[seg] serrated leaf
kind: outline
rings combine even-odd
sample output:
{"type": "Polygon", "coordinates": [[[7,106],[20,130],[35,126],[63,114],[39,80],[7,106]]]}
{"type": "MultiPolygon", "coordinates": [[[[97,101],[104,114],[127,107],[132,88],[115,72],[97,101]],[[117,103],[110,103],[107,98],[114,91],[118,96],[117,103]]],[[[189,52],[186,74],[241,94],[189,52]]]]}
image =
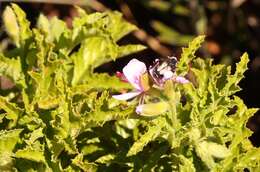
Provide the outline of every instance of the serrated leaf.
{"type": "Polygon", "coordinates": [[[5,76],[12,80],[17,86],[22,87],[26,87],[24,76],[23,72],[22,71],[20,58],[15,59],[15,58],[10,59],[6,57],[4,57],[1,53],[0,56],[0,76],[5,76]]]}
{"type": "Polygon", "coordinates": [[[138,121],[137,119],[124,119],[126,120],[121,120],[117,121],[115,127],[116,127],[115,130],[116,128],[116,133],[121,136],[121,137],[126,139],[126,138],[130,137],[132,133],[129,133],[129,130],[133,130],[137,127],[138,121]]]}
{"type": "Polygon", "coordinates": [[[236,64],[236,71],[234,75],[230,75],[227,79],[227,82],[225,86],[222,91],[223,91],[224,95],[225,94],[231,95],[237,92],[238,91],[240,91],[240,87],[238,85],[239,81],[244,77],[244,73],[247,69],[247,64],[249,61],[248,54],[246,53],[244,53],[241,58],[241,60],[240,62],[236,64]]]}
{"type": "Polygon", "coordinates": [[[1,130],[0,133],[0,139],[1,143],[0,150],[2,152],[8,151],[6,152],[12,152],[12,151],[14,148],[19,139],[19,135],[22,131],[22,129],[16,129],[12,130],[1,130]]]}
{"type": "Polygon", "coordinates": [[[118,51],[118,57],[121,57],[129,55],[133,53],[136,53],[146,49],[147,47],[143,45],[127,44],[129,45],[119,46],[118,51]]]}
{"type": "Polygon", "coordinates": [[[181,164],[179,166],[179,171],[182,172],[196,172],[196,170],[193,163],[191,159],[189,159],[182,155],[178,156],[178,157],[180,160],[181,164]]]}
{"type": "Polygon", "coordinates": [[[197,91],[201,98],[204,99],[208,97],[205,94],[206,89],[207,91],[209,79],[211,78],[209,69],[212,63],[212,61],[210,60],[205,60],[198,58],[193,61],[194,68],[191,68],[191,70],[194,74],[196,76],[196,80],[198,87],[197,91]]]}
{"type": "Polygon", "coordinates": [[[16,16],[17,21],[19,28],[19,46],[23,45],[27,39],[31,37],[32,34],[30,28],[30,22],[26,19],[26,15],[22,9],[17,5],[15,4],[11,4],[11,6],[16,16]]]}
{"type": "Polygon", "coordinates": [[[93,71],[94,68],[97,67],[105,62],[109,61],[116,57],[117,55],[117,45],[112,42],[108,38],[102,37],[94,37],[89,39],[88,39],[82,44],[80,49],[78,53],[73,56],[74,66],[74,72],[73,76],[72,85],[74,86],[80,82],[83,78],[85,75],[89,75],[89,72],[93,71]],[[99,47],[99,50],[95,49],[95,47],[99,47]]]}
{"type": "Polygon", "coordinates": [[[30,134],[30,138],[27,140],[24,141],[29,145],[31,145],[38,139],[44,137],[43,130],[43,128],[39,128],[35,130],[30,134]]]}
{"type": "Polygon", "coordinates": [[[93,138],[95,139],[90,139],[88,140],[89,144],[84,145],[81,150],[81,153],[84,155],[88,155],[93,153],[95,152],[102,151],[104,150],[100,147],[99,146],[98,144],[95,144],[95,142],[99,143],[100,142],[98,138],[93,138]],[[94,142],[93,144],[91,143],[94,142]]]}
{"type": "Polygon", "coordinates": [[[216,165],[215,161],[214,160],[214,159],[210,153],[211,153],[208,149],[209,147],[207,146],[209,146],[207,142],[205,141],[198,143],[195,148],[196,152],[197,155],[201,158],[202,162],[204,162],[209,169],[213,169],[216,165]]]}
{"type": "Polygon", "coordinates": [[[160,160],[161,156],[163,156],[166,152],[168,150],[168,146],[162,146],[157,149],[159,150],[157,150],[151,154],[149,158],[144,165],[142,169],[145,172],[150,172],[153,167],[156,166],[158,161],[160,160]]]}
{"type": "Polygon", "coordinates": [[[117,41],[126,35],[133,31],[137,29],[137,27],[128,22],[126,22],[123,18],[121,13],[117,12],[108,12],[109,18],[110,19],[107,24],[108,24],[107,29],[111,34],[112,38],[116,41],[117,41]]]}
{"type": "Polygon", "coordinates": [[[93,163],[87,162],[83,160],[83,156],[82,154],[78,154],[72,161],[72,163],[76,166],[80,168],[84,171],[90,172],[94,172],[97,171],[97,165],[93,163]]]}
{"type": "Polygon", "coordinates": [[[74,64],[74,69],[72,83],[73,87],[77,84],[82,82],[93,70],[95,68],[103,64],[111,61],[123,56],[136,52],[143,50],[145,46],[137,45],[132,45],[120,46],[116,44],[116,41],[131,31],[136,28],[132,25],[127,23],[121,19],[121,15],[118,13],[110,13],[106,14],[96,13],[97,14],[87,15],[81,18],[82,19],[77,18],[73,24],[74,30],[73,28],[72,39],[76,42],[82,42],[81,46],[78,52],[73,54],[72,57],[74,64]],[[89,28],[84,31],[84,27],[89,28]],[[82,36],[78,38],[78,37],[78,35],[82,34],[82,36]],[[85,40],[83,41],[82,37],[85,37],[85,40]],[[79,26],[83,26],[81,30],[79,26]],[[126,27],[123,30],[122,27],[126,27]],[[93,27],[96,26],[96,28],[93,27]]]}
{"type": "Polygon", "coordinates": [[[123,110],[120,108],[116,109],[98,110],[100,108],[97,108],[92,112],[89,113],[87,118],[85,118],[85,122],[89,125],[88,123],[94,123],[98,125],[102,125],[106,122],[114,120],[121,120],[125,119],[134,113],[134,109],[133,107],[129,107],[128,109],[123,110]]]}
{"type": "Polygon", "coordinates": [[[95,162],[99,163],[106,164],[108,163],[116,157],[114,154],[108,154],[103,156],[102,156],[98,158],[95,162]]]}
{"type": "Polygon", "coordinates": [[[58,158],[58,157],[62,151],[63,151],[65,146],[61,143],[57,141],[52,139],[50,140],[51,139],[46,139],[46,141],[49,151],[50,149],[51,155],[51,160],[54,162],[56,162],[58,158]]]}
{"type": "Polygon", "coordinates": [[[190,42],[188,47],[187,48],[183,48],[182,51],[181,57],[178,64],[177,65],[177,73],[182,76],[183,76],[187,73],[189,69],[189,65],[190,61],[192,61],[195,57],[195,53],[197,50],[201,45],[205,38],[205,36],[198,36],[191,42],[190,42]]]}
{"type": "Polygon", "coordinates": [[[54,69],[51,67],[44,67],[42,73],[32,72],[34,71],[28,72],[30,76],[34,79],[36,84],[37,84],[37,88],[34,97],[34,101],[38,103],[39,108],[44,109],[48,109],[52,108],[57,107],[61,99],[58,95],[58,93],[57,89],[54,85],[54,76],[53,78],[54,69]]]}
{"type": "Polygon", "coordinates": [[[13,150],[19,139],[19,136],[22,131],[22,129],[14,129],[16,130],[12,130],[6,131],[4,130],[0,131],[0,169],[10,169],[13,167],[12,162],[12,160],[13,150]]]}
{"type": "Polygon", "coordinates": [[[259,170],[260,166],[260,149],[255,148],[251,148],[251,150],[247,150],[249,151],[245,153],[240,156],[238,162],[235,166],[235,169],[238,170],[244,169],[250,167],[251,167],[252,171],[253,171],[254,168],[258,168],[259,170]]]}
{"type": "Polygon", "coordinates": [[[63,101],[59,103],[59,107],[54,111],[52,111],[52,115],[54,119],[54,120],[51,121],[51,125],[52,125],[55,131],[56,137],[60,139],[64,139],[68,137],[70,133],[70,121],[69,116],[68,103],[67,103],[63,101]]]}
{"type": "Polygon", "coordinates": [[[38,162],[42,162],[45,163],[45,161],[44,152],[41,150],[39,150],[27,147],[28,148],[18,150],[15,154],[15,157],[18,158],[22,158],[38,162]]]}
{"type": "Polygon", "coordinates": [[[0,97],[0,109],[4,110],[6,113],[6,118],[12,120],[13,120],[11,124],[10,122],[10,127],[11,127],[15,126],[19,117],[23,114],[23,110],[16,106],[16,104],[8,102],[8,100],[1,96],[0,97]]]}
{"type": "Polygon", "coordinates": [[[44,31],[46,35],[46,40],[47,38],[48,42],[58,42],[62,33],[66,32],[68,29],[65,22],[61,20],[60,20],[56,17],[54,17],[49,21],[46,16],[45,17],[42,13],[39,17],[37,24],[37,26],[38,28],[43,30],[44,31]]]}
{"type": "Polygon", "coordinates": [[[132,87],[129,83],[123,82],[117,77],[113,76],[109,76],[109,75],[105,73],[95,74],[95,73],[86,79],[85,89],[110,89],[114,90],[127,89],[131,89],[132,87]]]}
{"type": "Polygon", "coordinates": [[[140,137],[140,139],[139,139],[135,142],[134,143],[131,147],[127,154],[127,156],[131,156],[135,155],[139,152],[142,151],[145,146],[150,142],[157,138],[157,137],[160,133],[163,126],[163,124],[161,122],[164,120],[160,121],[161,120],[160,118],[155,121],[158,121],[157,125],[149,127],[147,132],[140,137]]]}
{"type": "MultiPolygon", "coordinates": [[[[133,25],[125,21],[122,16],[123,15],[118,12],[112,12],[100,13],[90,14],[82,13],[81,11],[81,18],[76,18],[73,22],[73,26],[74,28],[78,28],[81,26],[92,24],[94,24],[95,23],[97,28],[104,30],[110,34],[113,40],[117,41],[132,31],[136,30],[137,29],[136,26],[133,25]]],[[[78,30],[72,35],[76,35],[76,33],[79,33],[80,29],[76,29],[78,30]]]]}

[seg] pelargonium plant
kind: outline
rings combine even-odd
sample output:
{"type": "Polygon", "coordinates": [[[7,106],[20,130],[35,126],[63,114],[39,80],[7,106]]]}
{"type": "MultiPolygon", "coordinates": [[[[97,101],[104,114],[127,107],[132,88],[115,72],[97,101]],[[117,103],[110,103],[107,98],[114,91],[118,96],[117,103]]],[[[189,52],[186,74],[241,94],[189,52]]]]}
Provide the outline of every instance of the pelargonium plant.
{"type": "Polygon", "coordinates": [[[118,41],[137,27],[123,20],[121,14],[117,12],[111,12],[87,14],[83,9],[76,7],[80,16],[73,19],[72,28],[68,28],[66,24],[57,18],[50,19],[40,14],[36,27],[31,26],[24,12],[15,3],[5,9],[3,16],[5,30],[13,42],[13,48],[0,52],[0,76],[12,82],[12,87],[0,89],[0,171],[52,171],[56,172],[71,171],[146,171],[175,171],[184,172],[207,171],[215,172],[246,171],[256,172],[260,171],[260,149],[253,146],[248,138],[252,133],[246,126],[247,120],[258,110],[254,108],[247,108],[241,99],[234,94],[240,90],[238,84],[247,68],[249,59],[247,53],[243,54],[236,66],[235,73],[230,72],[232,67],[220,64],[214,66],[211,59],[198,57],[194,54],[199,48],[204,40],[205,36],[197,36],[183,51],[178,62],[176,58],[170,57],[165,60],[156,60],[152,66],[147,69],[145,64],[135,59],[131,60],[124,68],[120,78],[103,73],[96,73],[94,69],[106,63],[136,52],[143,50],[144,46],[135,44],[119,45],[118,41]],[[131,90],[125,94],[121,90],[131,90]]]}

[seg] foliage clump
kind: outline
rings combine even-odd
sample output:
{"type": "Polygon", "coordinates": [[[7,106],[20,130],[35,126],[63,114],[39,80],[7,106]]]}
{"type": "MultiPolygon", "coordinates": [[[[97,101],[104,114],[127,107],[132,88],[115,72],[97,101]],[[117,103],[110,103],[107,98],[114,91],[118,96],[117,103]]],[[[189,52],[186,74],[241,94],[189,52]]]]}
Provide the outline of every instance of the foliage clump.
{"type": "Polygon", "coordinates": [[[8,78],[16,85],[12,89],[1,90],[0,103],[0,171],[133,171],[179,171],[183,172],[200,171],[241,171],[245,169],[252,171],[260,171],[260,149],[253,147],[248,139],[252,132],[246,126],[247,120],[256,112],[256,108],[248,109],[240,98],[233,94],[240,90],[238,82],[243,78],[243,74],[247,68],[248,56],[245,52],[240,61],[236,66],[236,71],[232,75],[230,66],[212,64],[212,60],[199,58],[194,54],[204,40],[204,36],[197,37],[184,49],[177,67],[177,74],[182,75],[189,73],[191,82],[187,84],[177,84],[168,80],[158,94],[158,98],[168,104],[167,111],[160,115],[145,117],[135,114],[135,108],[137,104],[136,99],[129,102],[121,101],[111,98],[111,93],[131,89],[131,85],[105,73],[95,73],[94,69],[103,64],[124,56],[145,49],[143,45],[118,45],[117,41],[137,28],[122,19],[121,14],[116,12],[86,14],[82,9],[78,9],[80,16],[74,19],[72,29],[68,28],[64,22],[56,18],[49,20],[44,16],[40,16],[36,28],[31,29],[25,14],[17,5],[13,4],[4,11],[4,19],[6,30],[16,47],[0,54],[0,75],[8,78]]]}

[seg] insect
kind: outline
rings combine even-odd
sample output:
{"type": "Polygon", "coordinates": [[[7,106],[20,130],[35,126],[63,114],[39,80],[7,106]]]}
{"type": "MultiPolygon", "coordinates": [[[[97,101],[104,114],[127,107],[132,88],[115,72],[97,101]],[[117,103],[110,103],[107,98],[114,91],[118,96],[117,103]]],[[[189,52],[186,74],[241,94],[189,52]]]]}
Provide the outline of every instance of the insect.
{"type": "Polygon", "coordinates": [[[169,57],[169,56],[165,59],[156,59],[152,66],[149,67],[149,71],[150,75],[155,83],[160,86],[162,86],[165,81],[172,78],[176,75],[175,73],[176,69],[176,65],[178,62],[177,58],[173,56],[169,57]]]}

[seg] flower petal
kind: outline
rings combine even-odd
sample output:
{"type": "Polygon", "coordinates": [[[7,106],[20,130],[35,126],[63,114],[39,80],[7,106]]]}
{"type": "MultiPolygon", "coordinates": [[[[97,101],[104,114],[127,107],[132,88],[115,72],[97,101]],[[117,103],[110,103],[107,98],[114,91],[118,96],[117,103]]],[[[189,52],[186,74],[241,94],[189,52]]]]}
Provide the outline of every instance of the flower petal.
{"type": "Polygon", "coordinates": [[[142,62],[136,59],[132,59],[123,69],[123,72],[128,81],[138,90],[140,90],[142,91],[143,89],[141,85],[140,78],[147,70],[146,65],[142,62]]]}
{"type": "Polygon", "coordinates": [[[178,83],[185,84],[190,82],[190,81],[183,77],[179,76],[178,76],[174,78],[174,81],[178,83]]]}
{"type": "Polygon", "coordinates": [[[167,80],[173,78],[174,74],[172,71],[166,71],[165,73],[164,71],[163,78],[165,82],[167,80]]]}
{"type": "Polygon", "coordinates": [[[125,82],[129,82],[128,81],[123,73],[117,71],[116,73],[116,77],[118,77],[121,81],[125,82]]]}
{"type": "Polygon", "coordinates": [[[118,100],[128,100],[137,96],[142,93],[139,91],[134,91],[136,92],[131,92],[125,93],[118,95],[113,95],[112,97],[118,100]]]}

